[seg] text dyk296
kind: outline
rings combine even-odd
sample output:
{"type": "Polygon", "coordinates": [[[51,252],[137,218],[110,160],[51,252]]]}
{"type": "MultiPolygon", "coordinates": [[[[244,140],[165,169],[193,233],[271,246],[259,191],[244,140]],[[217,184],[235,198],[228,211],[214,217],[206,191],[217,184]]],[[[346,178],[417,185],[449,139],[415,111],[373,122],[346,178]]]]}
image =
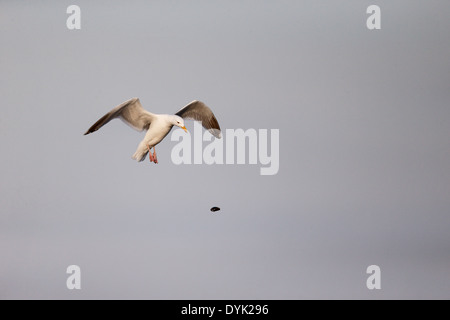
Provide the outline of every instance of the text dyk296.
{"type": "Polygon", "coordinates": [[[215,312],[224,314],[229,315],[266,315],[269,313],[268,305],[225,305],[225,308],[207,307],[201,307],[192,306],[190,303],[188,306],[182,307],[181,314],[184,315],[207,315],[211,318],[215,313],[215,312]]]}

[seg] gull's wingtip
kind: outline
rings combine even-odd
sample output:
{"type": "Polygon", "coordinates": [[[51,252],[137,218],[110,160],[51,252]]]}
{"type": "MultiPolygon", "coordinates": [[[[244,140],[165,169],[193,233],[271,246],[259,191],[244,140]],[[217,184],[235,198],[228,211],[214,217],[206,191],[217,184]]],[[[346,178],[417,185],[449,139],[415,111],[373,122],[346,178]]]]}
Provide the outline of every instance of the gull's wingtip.
{"type": "Polygon", "coordinates": [[[210,131],[209,132],[216,138],[221,139],[222,137],[222,133],[220,129],[212,128],[208,130],[210,131]]]}

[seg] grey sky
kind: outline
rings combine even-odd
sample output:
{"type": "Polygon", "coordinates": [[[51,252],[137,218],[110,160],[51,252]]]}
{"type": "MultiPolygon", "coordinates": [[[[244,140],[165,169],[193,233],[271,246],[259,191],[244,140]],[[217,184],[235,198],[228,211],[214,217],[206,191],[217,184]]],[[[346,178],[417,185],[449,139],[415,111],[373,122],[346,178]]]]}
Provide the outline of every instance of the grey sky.
{"type": "Polygon", "coordinates": [[[450,89],[449,1],[134,1],[20,1],[0,1],[0,95],[2,99],[0,177],[0,299],[21,298],[278,299],[325,298],[450,298],[450,194],[450,89]],[[132,97],[139,97],[145,108],[156,113],[173,113],[191,100],[200,99],[212,108],[223,128],[280,129],[280,170],[276,176],[259,176],[259,165],[173,165],[170,158],[170,134],[158,147],[158,165],[130,160],[142,136],[115,120],[93,135],[82,136],[86,129],[111,108],[132,97]],[[369,291],[366,287],[366,267],[373,264],[382,267],[382,291],[369,291]],[[73,263],[82,268],[82,291],[66,290],[66,268],[73,263]],[[366,7],[377,3],[382,9],[382,30],[370,31],[366,28],[366,7]],[[66,9],[71,3],[81,6],[82,30],[68,31],[66,9]],[[223,209],[213,215],[208,209],[216,205],[223,209]]]}

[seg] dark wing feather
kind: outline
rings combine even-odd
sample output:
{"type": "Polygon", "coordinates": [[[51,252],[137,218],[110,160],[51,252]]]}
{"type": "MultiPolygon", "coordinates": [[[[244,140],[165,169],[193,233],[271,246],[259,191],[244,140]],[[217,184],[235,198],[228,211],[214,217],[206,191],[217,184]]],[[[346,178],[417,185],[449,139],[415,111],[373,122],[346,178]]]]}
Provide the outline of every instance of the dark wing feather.
{"type": "Polygon", "coordinates": [[[221,130],[218,122],[215,116],[209,107],[204,104],[203,102],[195,100],[184,107],[175,114],[185,119],[189,119],[199,121],[201,121],[203,127],[209,131],[213,135],[217,138],[221,138],[221,130]]]}
{"type": "Polygon", "coordinates": [[[133,98],[116,107],[106,114],[101,118],[93,125],[88,129],[84,135],[89,134],[98,130],[110,121],[116,118],[119,118],[129,125],[135,129],[139,131],[148,130],[149,127],[154,117],[154,115],[143,108],[138,98],[133,98]]]}

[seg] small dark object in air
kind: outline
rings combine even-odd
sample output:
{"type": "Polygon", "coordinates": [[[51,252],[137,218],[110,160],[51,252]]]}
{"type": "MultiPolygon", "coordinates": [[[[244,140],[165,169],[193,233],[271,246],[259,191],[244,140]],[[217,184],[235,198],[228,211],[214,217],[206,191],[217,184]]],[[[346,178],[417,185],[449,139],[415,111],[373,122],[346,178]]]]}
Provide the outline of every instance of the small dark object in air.
{"type": "Polygon", "coordinates": [[[212,207],[210,210],[213,212],[215,212],[221,210],[219,207],[212,207]]]}

